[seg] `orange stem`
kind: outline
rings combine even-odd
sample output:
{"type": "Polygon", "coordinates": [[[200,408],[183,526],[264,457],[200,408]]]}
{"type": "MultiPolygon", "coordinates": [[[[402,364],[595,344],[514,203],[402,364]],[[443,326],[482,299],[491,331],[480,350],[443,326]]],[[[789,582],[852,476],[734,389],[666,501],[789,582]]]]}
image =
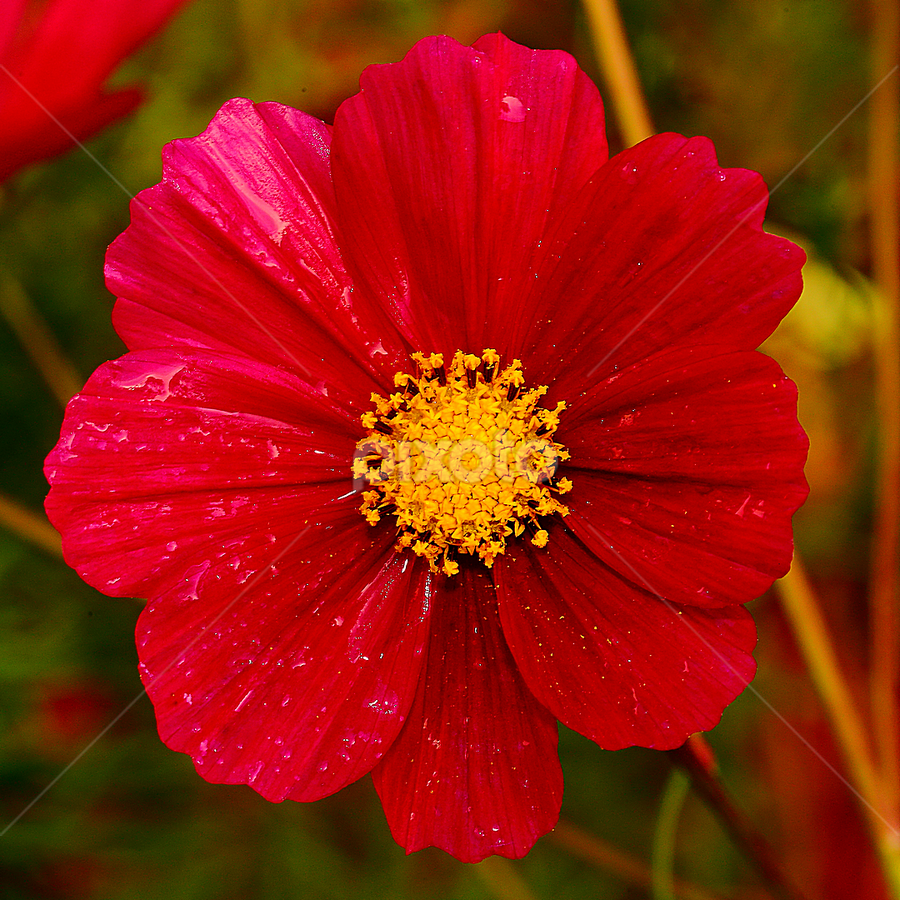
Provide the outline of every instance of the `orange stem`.
{"type": "MultiPolygon", "coordinates": [[[[875,347],[876,391],[879,432],[878,467],[870,580],[871,687],[872,714],[877,756],[881,772],[881,812],[895,828],[900,824],[900,710],[897,703],[900,690],[900,223],[897,216],[900,191],[898,133],[900,102],[900,77],[896,72],[873,94],[869,128],[869,177],[873,273],[882,307],[875,347]]],[[[872,0],[872,76],[875,83],[900,62],[900,5],[894,0],[872,0]]]]}
{"type": "Polygon", "coordinates": [[[81,389],[83,381],[65,355],[42,316],[19,284],[12,277],[4,276],[0,282],[0,311],[59,403],[64,408],[73,395],[81,389]]]}
{"type": "Polygon", "coordinates": [[[619,11],[615,0],[584,0],[584,5],[594,42],[596,55],[608,87],[621,134],[627,145],[637,144],[655,132],[619,11]]]}
{"type": "Polygon", "coordinates": [[[702,735],[696,733],[681,747],[667,753],[688,772],[695,790],[710,806],[727,829],[737,846],[741,848],[756,867],[763,880],[779,900],[805,900],[806,895],[793,885],[778,860],[770,844],[749,818],[736,806],[721,780],[714,753],[702,735]]]}
{"type": "Polygon", "coordinates": [[[475,873],[498,900],[536,900],[535,896],[520,873],[515,863],[511,860],[496,856],[491,856],[472,867],[475,873]]]}
{"type": "Polygon", "coordinates": [[[37,546],[52,555],[61,558],[62,554],[61,540],[59,535],[46,519],[7,497],[0,495],[0,525],[21,538],[37,546]]]}
{"type": "Polygon", "coordinates": [[[850,779],[876,847],[891,897],[900,900],[900,836],[881,811],[883,807],[879,773],[874,763],[867,733],[837,660],[837,656],[817,599],[799,559],[795,554],[790,572],[776,583],[782,606],[805,662],[808,673],[829,718],[829,723],[841,749],[850,779]]]}

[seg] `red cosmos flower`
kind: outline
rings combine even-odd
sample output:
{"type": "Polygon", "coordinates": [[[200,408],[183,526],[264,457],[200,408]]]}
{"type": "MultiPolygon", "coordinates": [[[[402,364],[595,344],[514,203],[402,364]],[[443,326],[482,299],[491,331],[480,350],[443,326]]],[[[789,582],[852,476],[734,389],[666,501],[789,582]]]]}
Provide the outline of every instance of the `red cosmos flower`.
{"type": "Polygon", "coordinates": [[[155,33],[186,0],[5,0],[0,6],[0,119],[0,182],[27,164],[55,156],[72,146],[70,134],[82,141],[131,111],[143,98],[139,89],[106,91],[102,87],[114,68],[155,33]]]}
{"type": "Polygon", "coordinates": [[[99,369],[68,408],[60,442],[48,458],[49,514],[63,535],[67,558],[86,580],[108,594],[149,596],[137,628],[142,675],[167,745],[191,755],[200,774],[212,782],[247,783],[271,801],[320,799],[371,771],[395,838],[409,851],[436,844],[463,860],[523,855],[557,820],[563,783],[555,747],[557,719],[607,748],[679,746],[694,731],[709,729],[754,674],[755,625],[740,603],[760,594],[790,566],[792,513],[804,499],[806,440],[795,418],[795,389],[772,360],[754,351],[800,294],[801,250],[760,230],[767,190],[755,173],[718,167],[709,141],[660,134],[608,161],[600,97],[567,53],[527,50],[493,34],[467,48],[441,36],[420,41],[400,64],[367,68],[358,94],[340,107],[333,127],[278,104],[231,100],[202,135],[166,147],[163,181],[135,198],[130,228],[109,249],[107,281],[119,297],[113,319],[131,352],[99,369]]]}

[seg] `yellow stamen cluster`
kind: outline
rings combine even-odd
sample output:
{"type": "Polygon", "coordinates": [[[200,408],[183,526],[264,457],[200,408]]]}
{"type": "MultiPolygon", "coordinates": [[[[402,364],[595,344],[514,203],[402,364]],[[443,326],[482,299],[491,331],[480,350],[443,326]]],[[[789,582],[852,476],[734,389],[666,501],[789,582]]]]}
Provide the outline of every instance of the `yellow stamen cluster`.
{"type": "Polygon", "coordinates": [[[352,474],[364,491],[361,511],[372,526],[394,513],[398,529],[398,549],[408,548],[427,559],[432,570],[454,575],[459,571],[459,554],[477,555],[488,567],[505,551],[507,538],[530,531],[533,545],[545,547],[549,536],[539,518],[569,511],[556,497],[572,489],[569,479],[556,479],[556,467],[570,455],[551,439],[566,404],[559,402],[554,411],[536,406],[548,388],[523,389],[524,379],[519,359],[501,371],[497,352],[489,349],[478,356],[457,351],[448,367],[440,353],[412,355],[419,369],[418,378],[401,372],[394,377],[398,392],[386,397],[371,395],[376,409],[361,416],[369,435],[358,443],[352,474]]]}

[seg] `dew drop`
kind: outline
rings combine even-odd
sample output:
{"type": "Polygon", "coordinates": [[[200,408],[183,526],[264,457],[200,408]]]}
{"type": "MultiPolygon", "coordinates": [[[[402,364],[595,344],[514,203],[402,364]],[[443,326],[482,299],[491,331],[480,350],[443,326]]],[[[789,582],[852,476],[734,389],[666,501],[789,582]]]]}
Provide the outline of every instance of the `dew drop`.
{"type": "Polygon", "coordinates": [[[517,98],[510,95],[506,95],[501,99],[500,106],[500,120],[517,123],[524,121],[526,114],[526,109],[523,103],[517,98]]]}

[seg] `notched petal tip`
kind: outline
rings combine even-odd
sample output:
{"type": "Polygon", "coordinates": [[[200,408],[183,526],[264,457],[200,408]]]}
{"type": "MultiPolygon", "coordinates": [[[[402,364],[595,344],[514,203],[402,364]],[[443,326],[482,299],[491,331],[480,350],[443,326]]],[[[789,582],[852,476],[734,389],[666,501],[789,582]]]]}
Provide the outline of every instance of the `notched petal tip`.
{"type": "Polygon", "coordinates": [[[574,199],[608,156],[602,104],[596,88],[566,53],[526,49],[497,34],[466,47],[445,36],[421,40],[400,63],[371,67],[362,74],[360,92],[343,103],[335,115],[333,171],[340,226],[354,280],[381,298],[383,305],[413,345],[451,353],[459,347],[480,348],[500,339],[500,353],[526,325],[521,301],[532,289],[536,270],[546,254],[547,224],[574,199]]]}
{"type": "Polygon", "coordinates": [[[489,575],[466,565],[453,580],[435,578],[434,611],[424,670],[408,719],[397,740],[372,773],[394,838],[410,853],[433,845],[464,862],[478,862],[491,854],[520,859],[540,837],[557,824],[562,794],[562,774],[557,753],[557,722],[526,688],[504,641],[497,616],[495,591],[489,575]]]}
{"type": "Polygon", "coordinates": [[[199,774],[212,783],[247,784],[268,800],[314,801],[336,792],[369,772],[392,744],[405,719],[419,679],[429,615],[421,582],[424,573],[390,552],[389,546],[358,546],[351,563],[340,558],[339,548],[347,548],[347,530],[317,529],[241,591],[233,585],[227,558],[196,568],[187,581],[149,604],[137,624],[142,678],[156,710],[161,738],[170,748],[190,755],[199,774]]]}
{"type": "Polygon", "coordinates": [[[636,745],[665,750],[679,746],[692,732],[708,730],[717,724],[725,707],[746,688],[756,671],[751,652],[756,642],[756,628],[750,615],[740,605],[708,610],[673,604],[643,585],[639,586],[612,572],[562,527],[557,529],[540,557],[527,545],[516,546],[497,566],[500,615],[504,634],[529,689],[560,721],[607,749],[614,750],[636,745]]]}

